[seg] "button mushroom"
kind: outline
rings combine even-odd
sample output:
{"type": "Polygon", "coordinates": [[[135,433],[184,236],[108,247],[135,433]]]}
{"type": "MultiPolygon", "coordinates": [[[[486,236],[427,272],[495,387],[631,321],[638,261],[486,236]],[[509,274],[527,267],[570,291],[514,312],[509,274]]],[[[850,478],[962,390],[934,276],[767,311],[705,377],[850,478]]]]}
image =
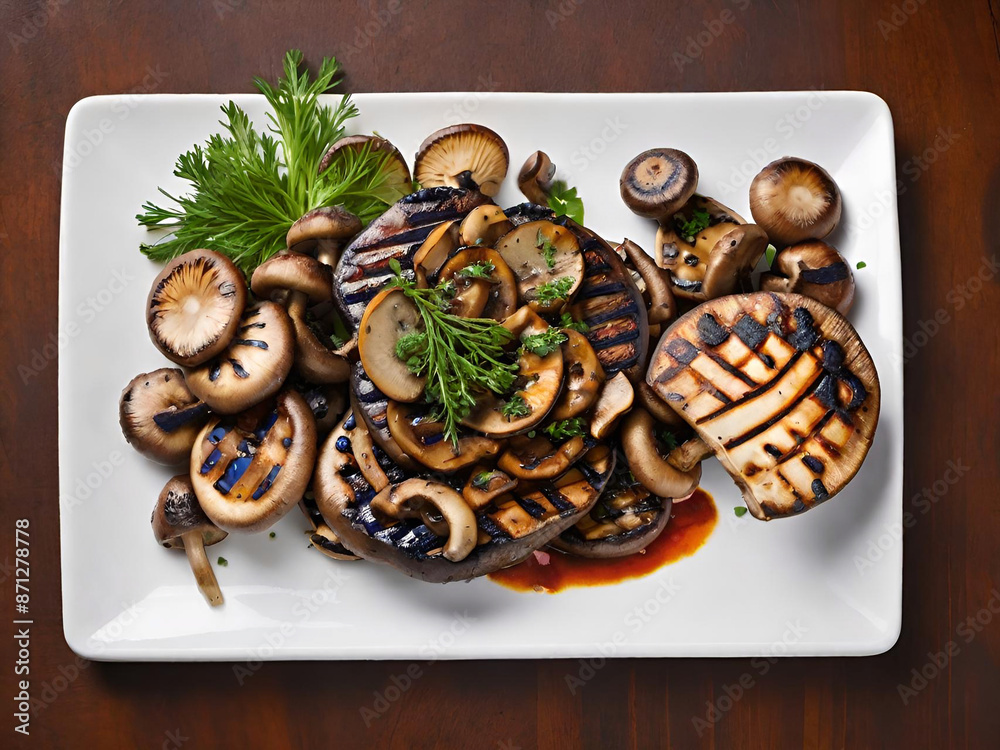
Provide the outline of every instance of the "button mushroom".
{"type": "Polygon", "coordinates": [[[669,272],[661,268],[635,242],[625,239],[619,247],[620,252],[635,269],[644,283],[645,295],[648,299],[647,306],[648,321],[651,325],[667,323],[676,318],[677,306],[674,298],[669,272]]]}
{"type": "Polygon", "coordinates": [[[494,197],[498,192],[509,167],[509,156],[506,144],[498,134],[485,126],[473,124],[461,124],[439,130],[429,136],[421,145],[416,156],[414,171],[416,181],[423,187],[449,186],[475,189],[487,196],[494,197]]]}
{"type": "Polygon", "coordinates": [[[517,282],[514,274],[498,252],[489,247],[475,246],[465,248],[457,252],[442,266],[438,275],[438,282],[454,281],[456,286],[450,312],[465,317],[480,317],[502,321],[514,313],[517,307],[517,282]]]}
{"type": "Polygon", "coordinates": [[[819,240],[812,240],[788,247],[779,252],[772,263],[772,272],[762,274],[760,280],[761,290],[771,292],[792,292],[805,295],[835,309],[843,315],[847,314],[852,306],[855,292],[855,283],[853,273],[842,255],[833,247],[819,240]]]}
{"type": "Polygon", "coordinates": [[[246,301],[247,291],[242,273],[227,257],[210,250],[198,248],[169,261],[154,281],[146,302],[146,318],[150,338],[159,351],[176,364],[188,367],[200,365],[220,353],[234,339],[246,301]]]}
{"type": "Polygon", "coordinates": [[[342,137],[331,146],[321,160],[318,169],[319,175],[331,169],[343,175],[351,171],[358,160],[374,152],[381,154],[384,160],[379,176],[379,182],[371,187],[371,193],[386,203],[390,203],[412,192],[413,185],[408,166],[404,158],[391,142],[378,136],[355,135],[342,137]]]}
{"type": "Polygon", "coordinates": [[[447,527],[448,533],[447,541],[442,556],[453,562],[464,560],[477,545],[477,526],[475,515],[458,492],[442,483],[415,478],[389,486],[377,494],[371,501],[372,510],[392,519],[423,518],[429,505],[440,515],[447,527]]]}
{"type": "Polygon", "coordinates": [[[368,376],[380,392],[390,399],[401,402],[413,402],[418,400],[424,392],[425,378],[414,374],[397,354],[397,345],[400,339],[423,330],[422,314],[416,304],[400,288],[388,288],[379,293],[368,305],[360,322],[358,351],[361,362],[368,376]]]}
{"type": "Polygon", "coordinates": [[[570,230],[548,221],[539,221],[523,224],[507,234],[497,243],[496,248],[517,278],[519,297],[537,311],[545,313],[557,313],[571,300],[579,288],[584,276],[584,261],[578,240],[570,230]]]}
{"type": "Polygon", "coordinates": [[[207,516],[218,526],[229,531],[256,532],[271,526],[301,499],[309,480],[316,457],[316,431],[313,416],[303,398],[294,390],[285,390],[272,399],[234,417],[215,417],[207,423],[198,437],[191,455],[190,473],[192,485],[207,516]]]}
{"type": "Polygon", "coordinates": [[[187,460],[196,437],[208,414],[208,407],[192,394],[185,382],[183,372],[175,368],[164,368],[138,375],[122,391],[119,405],[120,425],[126,439],[139,453],[156,462],[168,465],[183,463],[187,460]]]}
{"type": "Polygon", "coordinates": [[[518,175],[518,187],[529,201],[543,206],[548,204],[548,197],[555,174],[556,168],[547,154],[539,150],[535,152],[524,162],[518,175]]]}
{"type": "Polygon", "coordinates": [[[294,337],[291,322],[283,309],[273,302],[261,302],[247,309],[243,314],[237,336],[220,355],[186,374],[186,382],[191,391],[214,411],[223,414],[236,414],[268,398],[279,390],[292,366],[294,347],[294,337]]]}
{"type": "Polygon", "coordinates": [[[687,299],[702,301],[733,293],[744,287],[749,287],[749,275],[763,255],[768,243],[767,235],[759,226],[746,223],[744,219],[730,209],[707,197],[695,195],[668,222],[662,223],[657,233],[656,252],[657,264],[670,271],[674,294],[687,299]]]}
{"type": "Polygon", "coordinates": [[[654,219],[661,223],[667,222],[693,195],[697,187],[699,174],[697,166],[691,157],[683,151],[667,148],[658,148],[645,151],[630,161],[623,170],[620,179],[620,191],[622,199],[631,211],[642,217],[654,219]]]}
{"type": "Polygon", "coordinates": [[[817,164],[803,159],[785,157],[769,164],[755,177],[750,186],[750,208],[755,221],[766,231],[772,242],[781,246],[794,244],[809,239],[822,239],[831,233],[839,222],[842,210],[841,192],[830,174],[817,164]]]}
{"type": "Polygon", "coordinates": [[[311,255],[320,262],[332,268],[336,266],[343,247],[348,240],[360,232],[362,228],[361,220],[341,206],[330,206],[313,209],[293,223],[286,236],[286,245],[289,252],[311,255]]]}
{"type": "Polygon", "coordinates": [[[188,476],[179,474],[168,481],[161,492],[151,517],[152,529],[157,542],[165,547],[184,550],[200,590],[212,607],[223,604],[223,597],[213,570],[204,548],[226,539],[227,533],[216,526],[210,521],[200,506],[188,476]]]}
{"type": "Polygon", "coordinates": [[[697,488],[701,478],[701,464],[687,472],[680,471],[666,460],[666,451],[662,450],[655,432],[656,425],[651,415],[643,409],[637,408],[630,413],[623,424],[621,433],[622,447],[629,465],[637,481],[651,493],[664,498],[684,498],[697,488]]]}

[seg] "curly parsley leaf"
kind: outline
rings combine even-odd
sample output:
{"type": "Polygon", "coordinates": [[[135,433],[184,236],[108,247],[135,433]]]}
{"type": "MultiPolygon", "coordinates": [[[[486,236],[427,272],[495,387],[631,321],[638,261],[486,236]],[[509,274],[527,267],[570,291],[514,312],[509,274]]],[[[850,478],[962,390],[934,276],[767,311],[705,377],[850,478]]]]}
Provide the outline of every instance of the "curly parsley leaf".
{"type": "Polygon", "coordinates": [[[577,189],[568,187],[565,181],[557,180],[552,183],[549,193],[548,200],[549,207],[559,216],[564,215],[581,224],[584,224],[584,205],[582,200],[577,194],[577,189]]]}

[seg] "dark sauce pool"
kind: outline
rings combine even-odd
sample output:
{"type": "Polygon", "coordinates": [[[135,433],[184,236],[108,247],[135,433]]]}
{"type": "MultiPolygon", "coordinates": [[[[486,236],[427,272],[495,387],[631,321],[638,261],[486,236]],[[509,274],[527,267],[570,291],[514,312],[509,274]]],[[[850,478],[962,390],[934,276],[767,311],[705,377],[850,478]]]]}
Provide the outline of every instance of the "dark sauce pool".
{"type": "Polygon", "coordinates": [[[670,522],[660,536],[639,553],[617,559],[591,559],[574,556],[548,548],[544,550],[550,556],[548,565],[541,565],[535,555],[517,565],[489,574],[488,579],[513,590],[555,593],[573,587],[604,585],[647,575],[661,567],[693,554],[704,544],[717,523],[718,514],[712,497],[699,488],[688,500],[673,506],[670,522]]]}

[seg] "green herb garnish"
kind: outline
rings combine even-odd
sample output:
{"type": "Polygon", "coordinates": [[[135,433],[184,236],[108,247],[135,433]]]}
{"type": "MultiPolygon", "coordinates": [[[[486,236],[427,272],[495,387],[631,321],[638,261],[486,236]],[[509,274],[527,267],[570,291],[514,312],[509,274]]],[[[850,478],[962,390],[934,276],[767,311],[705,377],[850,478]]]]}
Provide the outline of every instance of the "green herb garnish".
{"type": "Polygon", "coordinates": [[[513,394],[504,404],[501,411],[504,416],[509,420],[526,417],[530,415],[532,411],[531,408],[520,394],[513,394]]]}
{"type": "Polygon", "coordinates": [[[404,277],[398,261],[392,260],[389,265],[394,275],[387,285],[398,288],[416,304],[420,312],[424,331],[405,335],[396,342],[396,354],[412,372],[426,377],[425,399],[435,407],[432,417],[444,423],[444,437],[457,446],[459,424],[474,408],[484,392],[503,394],[512,388],[519,365],[507,361],[505,346],[513,339],[513,333],[491,319],[465,318],[449,313],[450,298],[444,285],[421,289],[410,279],[404,277]]]}
{"type": "Polygon", "coordinates": [[[563,312],[560,318],[559,327],[571,329],[576,331],[582,334],[586,334],[590,329],[586,323],[579,321],[573,319],[569,312],[563,312]]]}
{"type": "Polygon", "coordinates": [[[272,531],[272,532],[269,533],[269,538],[273,539],[276,537],[276,533],[272,531]]]}
{"type": "Polygon", "coordinates": [[[548,206],[558,215],[564,215],[581,224],[584,224],[584,205],[582,199],[578,197],[576,187],[569,188],[563,180],[556,180],[550,187],[548,199],[548,206]]]}
{"type": "Polygon", "coordinates": [[[855,267],[859,270],[863,269],[868,265],[863,261],[859,261],[855,267]]]}
{"type": "Polygon", "coordinates": [[[549,269],[555,268],[555,257],[556,249],[554,245],[544,236],[542,231],[538,229],[536,241],[536,245],[541,251],[546,264],[549,269]]]}
{"type": "Polygon", "coordinates": [[[219,556],[217,560],[217,563],[219,566],[226,567],[228,566],[228,561],[225,557],[219,556]]]}
{"type": "Polygon", "coordinates": [[[673,218],[674,222],[679,234],[686,239],[687,242],[692,243],[696,235],[709,226],[710,222],[710,216],[707,210],[701,209],[694,209],[692,219],[689,221],[685,219],[684,214],[680,213],[675,214],[673,218]]]}
{"type": "Polygon", "coordinates": [[[679,443],[675,435],[668,428],[660,426],[656,431],[656,436],[665,446],[668,451],[672,450],[678,447],[679,443]]]}
{"type": "Polygon", "coordinates": [[[536,298],[538,302],[544,305],[548,305],[559,300],[567,299],[574,282],[572,277],[567,276],[539,285],[536,289],[536,298]]]}
{"type": "Polygon", "coordinates": [[[494,475],[494,471],[484,471],[479,473],[473,478],[471,483],[473,487],[480,489],[484,489],[488,486],[494,475]]]}
{"type": "Polygon", "coordinates": [[[544,357],[551,353],[559,348],[561,344],[567,341],[568,337],[558,328],[550,327],[541,333],[521,336],[522,348],[527,351],[540,357],[544,357]]]}
{"type": "Polygon", "coordinates": [[[495,265],[489,261],[483,262],[476,262],[469,265],[457,272],[457,276],[468,278],[490,279],[495,269],[495,265]]]}
{"type": "Polygon", "coordinates": [[[572,418],[552,423],[546,426],[543,431],[553,440],[558,442],[562,442],[577,436],[585,435],[587,431],[587,423],[583,418],[577,417],[572,418]]]}
{"type": "Polygon", "coordinates": [[[319,163],[330,146],[345,134],[344,124],[359,113],[348,95],[332,107],[320,103],[319,96],[339,83],[340,64],[333,58],[324,58],[315,79],[311,80],[308,71],[300,71],[302,52],[293,49],[284,56],[284,77],[274,86],[257,77],[254,82],[271,106],[269,133],[257,133],[245,111],[232,101],[222,107],[224,133],[212,135],[204,145],[197,145],[177,158],[174,174],[192,184],[188,195],[175,196],[160,188],[160,193],[176,206],[164,208],[147,201],[136,218],[147,229],[168,229],[171,233],[154,243],[140,245],[141,251],[151,259],[163,262],[195,248],[209,247],[227,256],[249,274],[255,267],[285,247],[285,236],[291,225],[307,211],[323,206],[342,205],[367,223],[409,190],[391,182],[390,155],[366,145],[360,149],[342,149],[325,172],[318,174],[319,163]]]}
{"type": "Polygon", "coordinates": [[[769,244],[765,251],[765,256],[767,264],[769,268],[773,266],[773,262],[777,252],[777,250],[773,244],[769,244]]]}
{"type": "Polygon", "coordinates": [[[747,512],[747,508],[742,506],[734,508],[734,513],[736,517],[740,517],[744,516],[747,512]]]}

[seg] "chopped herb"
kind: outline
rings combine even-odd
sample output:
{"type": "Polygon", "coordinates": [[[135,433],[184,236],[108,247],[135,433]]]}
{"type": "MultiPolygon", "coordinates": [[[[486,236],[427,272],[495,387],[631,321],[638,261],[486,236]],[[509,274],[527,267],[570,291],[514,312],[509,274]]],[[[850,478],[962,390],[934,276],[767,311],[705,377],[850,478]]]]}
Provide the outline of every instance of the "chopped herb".
{"type": "Polygon", "coordinates": [[[534,430],[527,432],[527,437],[532,439],[537,436],[535,435],[537,434],[535,430],[534,430]]]}
{"type": "Polygon", "coordinates": [[[657,430],[656,435],[658,438],[665,446],[668,451],[672,450],[678,447],[679,443],[675,435],[668,428],[660,426],[657,430]]]}
{"type": "Polygon", "coordinates": [[[490,279],[495,269],[495,265],[489,261],[473,263],[458,271],[457,275],[466,278],[471,278],[490,279]]]}
{"type": "Polygon", "coordinates": [[[540,357],[544,357],[557,350],[561,344],[567,341],[568,337],[558,328],[551,327],[540,333],[536,334],[524,335],[521,338],[522,348],[527,351],[540,357]]]}
{"type": "Polygon", "coordinates": [[[217,563],[219,566],[226,567],[228,566],[228,561],[225,557],[219,556],[217,560],[217,563]]]}
{"type": "Polygon", "coordinates": [[[583,418],[577,417],[572,418],[552,423],[544,428],[544,432],[553,440],[558,442],[562,442],[574,437],[586,434],[587,430],[587,423],[583,418]]]}
{"type": "Polygon", "coordinates": [[[532,411],[530,407],[521,395],[516,393],[505,402],[502,408],[502,414],[509,420],[525,417],[530,415],[532,411]]]}
{"type": "Polygon", "coordinates": [[[485,489],[489,484],[495,472],[491,471],[484,471],[477,474],[473,479],[471,483],[473,487],[480,489],[485,489]]]}
{"type": "Polygon", "coordinates": [[[773,266],[773,262],[776,255],[777,251],[774,245],[769,244],[765,251],[765,257],[769,268],[773,266]]]}
{"type": "Polygon", "coordinates": [[[575,321],[569,312],[562,312],[560,320],[559,327],[572,329],[582,334],[586,334],[590,329],[588,325],[581,321],[575,321]]]}
{"type": "Polygon", "coordinates": [[[544,305],[548,305],[558,300],[563,300],[568,298],[571,289],[574,283],[573,277],[566,276],[540,285],[536,288],[536,297],[537,301],[544,305]]]}
{"type": "Polygon", "coordinates": [[[444,422],[444,437],[457,446],[459,424],[471,411],[484,391],[503,395],[513,386],[518,368],[517,364],[509,361],[504,347],[511,341],[513,334],[493,320],[461,317],[447,312],[450,301],[447,288],[441,286],[421,289],[411,280],[403,276],[399,263],[393,259],[389,264],[395,276],[388,284],[399,288],[418,306],[425,330],[405,336],[397,340],[396,353],[411,371],[426,378],[425,399],[434,406],[433,418],[444,422]]]}
{"type": "Polygon", "coordinates": [[[558,215],[564,215],[581,224],[584,224],[584,205],[582,200],[577,194],[577,189],[568,187],[564,180],[556,180],[550,187],[548,199],[548,206],[558,215]]]}
{"type": "Polygon", "coordinates": [[[742,506],[734,508],[734,512],[735,516],[740,517],[744,516],[747,512],[747,508],[742,506]]]}
{"type": "Polygon", "coordinates": [[[683,213],[678,213],[674,215],[673,220],[679,234],[689,243],[693,243],[695,236],[709,226],[710,222],[710,216],[707,210],[701,209],[694,209],[691,221],[686,220],[683,213]]]}
{"type": "Polygon", "coordinates": [[[868,265],[863,261],[859,261],[855,267],[859,270],[863,269],[868,265]]]}
{"type": "Polygon", "coordinates": [[[537,233],[536,245],[541,251],[546,264],[549,269],[555,268],[555,258],[556,248],[543,234],[540,228],[537,233]]]}
{"type": "Polygon", "coordinates": [[[272,532],[269,533],[269,538],[273,539],[276,537],[276,533],[272,531],[272,532]]]}

